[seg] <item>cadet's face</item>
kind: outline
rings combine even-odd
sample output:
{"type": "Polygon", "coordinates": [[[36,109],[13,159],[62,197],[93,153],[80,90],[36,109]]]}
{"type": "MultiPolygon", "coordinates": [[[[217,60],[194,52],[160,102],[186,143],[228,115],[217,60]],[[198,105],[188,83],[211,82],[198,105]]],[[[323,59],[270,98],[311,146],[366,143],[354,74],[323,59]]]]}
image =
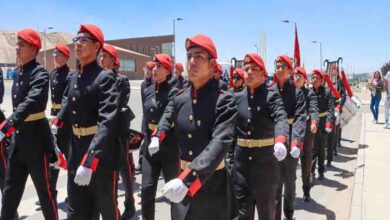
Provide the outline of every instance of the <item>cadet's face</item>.
{"type": "Polygon", "coordinates": [[[165,81],[167,77],[168,73],[168,70],[164,67],[159,62],[155,62],[155,67],[153,69],[153,78],[157,83],[161,83],[165,81]]]}
{"type": "Polygon", "coordinates": [[[264,70],[260,68],[260,67],[253,63],[248,63],[247,65],[246,63],[244,68],[245,74],[245,81],[248,87],[251,88],[256,88],[264,83],[266,78],[264,70]]]}
{"type": "Polygon", "coordinates": [[[181,69],[175,68],[174,72],[175,76],[176,77],[177,77],[181,76],[183,71],[181,69]]]}
{"type": "Polygon", "coordinates": [[[214,74],[214,72],[216,68],[216,60],[214,59],[209,59],[209,55],[206,51],[201,48],[192,48],[187,51],[187,66],[189,81],[198,85],[204,85],[214,74]]]}
{"type": "Polygon", "coordinates": [[[275,66],[275,72],[277,75],[278,81],[285,82],[289,79],[291,71],[284,62],[277,62],[275,66]]]}
{"type": "Polygon", "coordinates": [[[95,59],[100,48],[100,44],[98,41],[94,40],[92,36],[88,33],[79,33],[75,39],[74,37],[75,48],[77,60],[78,58],[82,64],[84,62],[82,61],[87,61],[91,59],[95,59]]]}
{"type": "Polygon", "coordinates": [[[305,78],[303,77],[304,76],[298,73],[295,73],[293,76],[294,81],[294,85],[298,88],[302,88],[304,86],[305,82],[305,78]]]}
{"type": "Polygon", "coordinates": [[[312,83],[314,88],[318,88],[323,85],[323,80],[321,76],[317,74],[313,74],[312,77],[312,83]]]}
{"type": "Polygon", "coordinates": [[[114,64],[115,60],[111,55],[106,52],[102,52],[100,56],[100,64],[102,68],[108,69],[112,69],[114,68],[114,64]]]}
{"type": "Polygon", "coordinates": [[[220,72],[216,72],[214,76],[216,78],[214,79],[220,80],[221,78],[221,73],[220,72]]]}
{"type": "Polygon", "coordinates": [[[31,60],[36,56],[37,50],[36,48],[30,45],[30,44],[19,38],[16,44],[16,54],[20,64],[22,64],[22,65],[31,60]]]}
{"type": "Polygon", "coordinates": [[[59,51],[55,50],[53,53],[54,61],[55,66],[57,67],[61,67],[67,63],[68,59],[64,54],[59,51]]]}
{"type": "Polygon", "coordinates": [[[233,78],[233,83],[234,87],[238,88],[239,87],[243,86],[244,82],[244,80],[238,75],[234,75],[233,78]]]}
{"type": "Polygon", "coordinates": [[[144,74],[146,79],[150,79],[152,77],[153,69],[146,67],[144,67],[144,74]]]}

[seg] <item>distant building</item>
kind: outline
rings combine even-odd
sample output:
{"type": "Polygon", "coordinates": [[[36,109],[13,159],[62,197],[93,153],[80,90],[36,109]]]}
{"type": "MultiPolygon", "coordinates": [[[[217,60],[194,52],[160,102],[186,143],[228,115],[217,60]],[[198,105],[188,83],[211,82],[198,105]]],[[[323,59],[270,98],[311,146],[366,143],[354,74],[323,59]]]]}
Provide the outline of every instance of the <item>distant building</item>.
{"type": "MultiPolygon", "coordinates": [[[[108,40],[104,42],[113,45],[117,49],[118,55],[121,65],[119,71],[123,74],[127,75],[131,79],[143,79],[143,67],[146,62],[152,60],[153,55],[160,53],[165,53],[172,56],[173,40],[173,35],[166,36],[160,36],[137,38],[133,38],[114,40],[108,40]]],[[[54,68],[53,53],[54,48],[50,48],[52,49],[46,50],[46,60],[47,58],[46,66],[49,71],[54,68]]],[[[74,43],[68,44],[72,55],[68,65],[75,70],[77,67],[77,61],[74,55],[74,43]]],[[[44,51],[41,50],[38,55],[37,59],[42,65],[43,63],[44,51]]]]}
{"type": "MultiPolygon", "coordinates": [[[[166,35],[162,36],[157,36],[136,38],[132,38],[109,40],[105,42],[116,47],[121,64],[120,72],[127,75],[131,79],[143,79],[143,67],[146,62],[152,60],[153,55],[159,53],[165,53],[171,56],[173,55],[173,47],[174,35],[166,35]]],[[[57,32],[46,33],[45,48],[44,47],[44,42],[43,33],[41,33],[42,47],[37,57],[38,63],[44,64],[44,50],[46,47],[46,67],[50,72],[54,67],[53,56],[52,56],[55,45],[58,43],[68,44],[71,51],[71,58],[69,62],[69,66],[74,69],[77,67],[77,61],[74,56],[74,45],[72,42],[72,35],[67,33],[57,32]]],[[[16,38],[16,31],[12,30],[7,30],[5,31],[0,31],[0,66],[4,73],[8,73],[9,78],[11,78],[10,72],[16,67],[16,58],[15,47],[17,39],[16,38]]]]}

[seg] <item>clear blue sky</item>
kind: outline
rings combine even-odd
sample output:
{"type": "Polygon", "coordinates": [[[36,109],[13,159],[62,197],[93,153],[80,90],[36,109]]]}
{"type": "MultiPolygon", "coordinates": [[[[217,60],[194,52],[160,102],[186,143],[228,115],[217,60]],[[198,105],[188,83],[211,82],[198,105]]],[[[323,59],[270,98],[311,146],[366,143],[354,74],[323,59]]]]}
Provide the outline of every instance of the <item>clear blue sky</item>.
{"type": "Polygon", "coordinates": [[[373,71],[379,69],[386,59],[390,59],[390,0],[373,0],[369,1],[357,0],[298,1],[278,0],[270,1],[248,0],[234,1],[224,0],[178,0],[174,1],[130,0],[117,1],[113,0],[100,1],[74,0],[59,1],[39,0],[30,1],[12,0],[4,0],[0,1],[1,14],[0,29],[18,29],[29,27],[43,31],[43,27],[54,26],[55,30],[74,34],[81,23],[91,23],[100,26],[104,32],[106,39],[111,39],[172,34],[172,18],[180,17],[184,19],[176,24],[177,48],[177,61],[184,61],[185,57],[184,40],[188,37],[198,33],[203,33],[212,37],[217,46],[220,61],[229,61],[233,56],[242,59],[245,54],[256,52],[255,44],[259,44],[259,31],[267,32],[267,66],[269,72],[273,72],[273,61],[277,55],[284,53],[292,55],[294,38],[293,25],[280,22],[286,19],[297,22],[301,48],[301,58],[308,70],[319,67],[319,46],[310,42],[314,40],[321,41],[323,45],[323,59],[335,59],[341,55],[344,59],[344,67],[352,66],[356,73],[373,71]]]}

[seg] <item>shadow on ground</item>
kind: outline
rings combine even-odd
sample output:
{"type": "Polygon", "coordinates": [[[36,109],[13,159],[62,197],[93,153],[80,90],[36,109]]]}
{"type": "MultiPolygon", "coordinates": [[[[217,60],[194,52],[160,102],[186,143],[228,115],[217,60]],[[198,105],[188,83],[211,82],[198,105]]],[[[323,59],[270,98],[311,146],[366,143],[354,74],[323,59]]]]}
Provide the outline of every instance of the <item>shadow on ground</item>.
{"type": "Polygon", "coordinates": [[[296,198],[295,203],[295,209],[298,210],[304,210],[308,212],[326,216],[326,219],[329,220],[334,220],[336,219],[336,215],[333,211],[328,209],[324,206],[323,205],[318,203],[313,199],[310,200],[310,202],[304,202],[302,198],[296,198]]]}

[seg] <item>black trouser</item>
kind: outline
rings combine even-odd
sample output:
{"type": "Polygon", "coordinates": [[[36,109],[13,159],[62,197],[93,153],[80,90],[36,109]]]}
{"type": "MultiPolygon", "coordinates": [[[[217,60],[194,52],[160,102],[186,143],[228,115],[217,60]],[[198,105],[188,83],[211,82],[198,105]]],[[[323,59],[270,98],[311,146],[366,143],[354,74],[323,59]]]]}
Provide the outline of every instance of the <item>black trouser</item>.
{"type": "Polygon", "coordinates": [[[174,211],[173,220],[231,220],[231,205],[230,201],[231,197],[231,190],[228,178],[226,167],[225,169],[216,170],[211,178],[205,183],[202,186],[199,190],[194,196],[190,198],[187,195],[182,202],[178,203],[174,211]]]}
{"type": "Polygon", "coordinates": [[[273,220],[275,213],[275,201],[278,178],[277,172],[278,166],[277,161],[273,154],[273,146],[252,149],[236,146],[234,156],[235,160],[234,179],[235,183],[234,186],[235,192],[238,202],[238,219],[254,219],[254,210],[256,206],[260,220],[273,220]]]}
{"type": "Polygon", "coordinates": [[[88,186],[80,186],[74,183],[74,181],[76,170],[68,170],[68,199],[69,205],[68,220],[98,220],[100,213],[104,220],[120,220],[120,214],[117,205],[117,172],[114,170],[110,170],[101,168],[93,173],[91,181],[88,186]]]}
{"type": "MultiPolygon", "coordinates": [[[[69,149],[71,134],[71,126],[67,123],[65,123],[63,128],[59,129],[57,136],[56,134],[58,148],[59,148],[64,155],[67,161],[68,159],[69,153],[69,149]]],[[[56,188],[60,170],[52,167],[49,170],[49,179],[53,197],[55,200],[57,197],[57,188],[56,188]]]]}
{"type": "MultiPolygon", "coordinates": [[[[179,164],[178,155],[174,152],[177,156],[173,155],[166,155],[170,152],[166,152],[160,144],[160,151],[151,157],[146,146],[143,150],[144,150],[143,156],[142,169],[142,188],[141,193],[142,215],[142,219],[147,220],[153,220],[155,212],[155,200],[158,182],[161,170],[163,173],[164,181],[167,182],[177,177],[179,172],[179,164]]],[[[171,216],[174,211],[174,206],[175,205],[171,204],[171,216]]]]}
{"type": "Polygon", "coordinates": [[[288,147],[287,154],[285,159],[279,163],[279,184],[276,193],[276,209],[275,220],[278,220],[282,218],[282,191],[284,185],[283,202],[283,208],[284,214],[286,218],[292,218],[294,213],[294,206],[296,186],[295,182],[296,180],[296,168],[298,163],[298,159],[294,158],[290,155],[290,151],[288,147]]]}
{"type": "Polygon", "coordinates": [[[319,130],[315,136],[314,138],[312,163],[311,168],[311,173],[314,174],[316,167],[317,162],[318,164],[318,172],[319,174],[323,174],[325,169],[324,167],[325,155],[325,148],[328,134],[324,131],[319,130]]]}
{"type": "Polygon", "coordinates": [[[333,160],[333,155],[336,150],[337,142],[338,132],[340,128],[340,124],[338,125],[336,127],[334,122],[333,125],[334,129],[328,134],[326,146],[327,146],[327,159],[328,163],[332,162],[333,160]]]}
{"type": "MultiPolygon", "coordinates": [[[[72,135],[71,147],[68,164],[68,183],[67,187],[68,193],[68,220],[97,220],[100,214],[104,220],[116,220],[120,219],[120,214],[117,205],[117,179],[118,179],[114,161],[117,157],[103,157],[108,155],[108,152],[99,159],[99,163],[96,170],[92,175],[91,182],[86,186],[79,186],[74,181],[78,167],[80,166],[82,159],[87,151],[94,136],[95,135],[86,136],[79,138],[72,135]]],[[[117,149],[115,143],[108,142],[108,146],[113,151],[111,155],[115,155],[114,153],[117,149]]]]}
{"type": "Polygon", "coordinates": [[[16,149],[13,153],[9,160],[5,182],[5,186],[2,199],[1,220],[14,220],[15,216],[23,194],[28,176],[30,175],[36,189],[42,209],[43,215],[46,220],[57,220],[58,218],[57,208],[55,200],[52,196],[49,182],[48,165],[49,163],[46,154],[39,150],[30,150],[28,152],[16,149]]]}
{"type": "Polygon", "coordinates": [[[133,157],[131,153],[129,153],[129,148],[127,144],[125,144],[124,146],[123,144],[124,152],[123,150],[124,155],[121,156],[120,173],[121,178],[124,185],[125,192],[125,196],[124,205],[126,210],[135,210],[134,198],[133,193],[134,193],[133,184],[133,174],[134,170],[132,169],[133,163],[133,157]]]}
{"type": "Polygon", "coordinates": [[[315,134],[314,135],[311,131],[311,124],[309,119],[308,121],[304,140],[303,149],[303,153],[300,158],[301,163],[302,181],[302,187],[304,194],[308,193],[309,192],[311,187],[310,182],[310,175],[312,158],[313,146],[315,134]]]}
{"type": "Polygon", "coordinates": [[[0,144],[0,186],[1,192],[3,192],[5,181],[6,174],[8,161],[8,152],[7,148],[3,143],[3,141],[1,141],[0,144]]]}

